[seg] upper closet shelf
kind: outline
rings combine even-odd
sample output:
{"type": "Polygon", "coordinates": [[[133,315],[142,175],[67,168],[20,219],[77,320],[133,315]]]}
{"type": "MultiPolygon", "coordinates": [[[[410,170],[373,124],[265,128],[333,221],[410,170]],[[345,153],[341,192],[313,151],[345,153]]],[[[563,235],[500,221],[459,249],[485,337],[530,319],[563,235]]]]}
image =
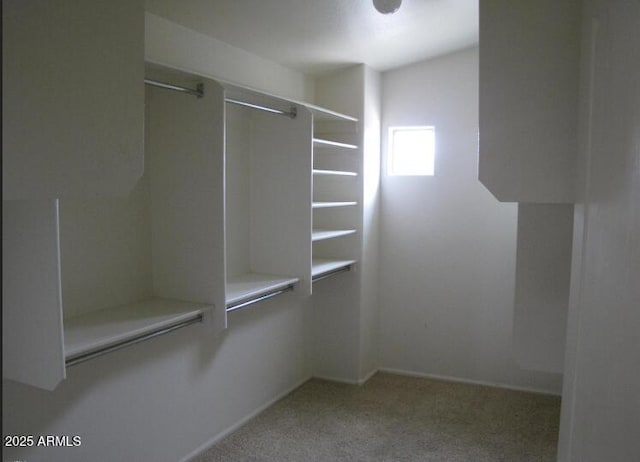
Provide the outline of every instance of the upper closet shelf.
{"type": "Polygon", "coordinates": [[[309,104],[305,103],[305,106],[311,111],[313,115],[315,120],[332,121],[345,121],[356,122],[359,120],[354,117],[324,108],[309,104]]]}
{"type": "Polygon", "coordinates": [[[335,141],[318,138],[313,137],[313,143],[316,148],[327,148],[331,147],[332,148],[352,149],[356,149],[359,147],[355,145],[347,143],[343,143],[335,141]]]}
{"type": "Polygon", "coordinates": [[[113,308],[104,309],[68,318],[64,322],[64,335],[65,363],[69,366],[140,341],[177,329],[196,322],[202,321],[204,313],[213,309],[211,305],[178,301],[158,298],[152,298],[145,301],[113,308]]]}
{"type": "Polygon", "coordinates": [[[313,174],[319,176],[357,176],[357,172],[345,171],[331,170],[313,169],[313,174]]]}
{"type": "Polygon", "coordinates": [[[297,278],[287,277],[254,273],[247,273],[242,275],[228,278],[226,290],[226,297],[227,311],[230,312],[272,297],[293,289],[295,284],[300,280],[297,278]]]}

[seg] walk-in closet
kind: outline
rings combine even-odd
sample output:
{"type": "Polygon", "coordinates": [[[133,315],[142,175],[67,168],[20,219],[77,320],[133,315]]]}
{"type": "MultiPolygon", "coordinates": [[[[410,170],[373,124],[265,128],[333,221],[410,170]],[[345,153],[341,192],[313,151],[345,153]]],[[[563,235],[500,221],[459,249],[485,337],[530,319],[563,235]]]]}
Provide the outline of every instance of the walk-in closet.
{"type": "Polygon", "coordinates": [[[626,462],[638,458],[640,421],[638,360],[640,244],[638,154],[640,3],[628,0],[323,0],[3,0],[2,269],[3,459],[30,462],[211,462],[217,460],[424,460],[626,462]]]}

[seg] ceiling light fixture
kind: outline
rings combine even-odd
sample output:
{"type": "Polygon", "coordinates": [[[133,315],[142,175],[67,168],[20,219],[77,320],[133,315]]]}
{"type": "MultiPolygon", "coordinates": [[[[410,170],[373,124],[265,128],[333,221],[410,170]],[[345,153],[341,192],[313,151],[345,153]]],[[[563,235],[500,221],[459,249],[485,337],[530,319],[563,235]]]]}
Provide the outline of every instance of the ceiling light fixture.
{"type": "Polygon", "coordinates": [[[402,0],[373,0],[373,4],[377,11],[383,14],[391,14],[396,12],[401,6],[402,0]]]}

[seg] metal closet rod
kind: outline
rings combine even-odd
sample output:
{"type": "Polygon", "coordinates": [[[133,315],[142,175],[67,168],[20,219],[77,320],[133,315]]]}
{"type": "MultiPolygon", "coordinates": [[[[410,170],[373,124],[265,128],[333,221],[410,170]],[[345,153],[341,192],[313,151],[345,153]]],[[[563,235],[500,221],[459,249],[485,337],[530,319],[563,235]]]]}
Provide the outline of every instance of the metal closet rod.
{"type": "Polygon", "coordinates": [[[65,360],[66,367],[70,367],[98,357],[151,339],[199,322],[203,322],[203,314],[198,314],[192,318],[145,334],[104,347],[100,349],[70,357],[65,360]]]}
{"type": "Polygon", "coordinates": [[[196,85],[196,89],[193,89],[172,84],[168,83],[145,78],[144,80],[144,84],[164,89],[190,94],[199,98],[204,97],[204,85],[201,83],[196,85]]]}
{"type": "MultiPolygon", "coordinates": [[[[145,78],[143,82],[147,85],[169,90],[190,94],[199,98],[204,97],[204,87],[202,83],[196,85],[196,89],[188,88],[168,83],[145,78]]],[[[234,104],[275,114],[284,115],[293,119],[297,116],[297,108],[293,105],[288,112],[286,111],[265,106],[247,102],[232,98],[225,98],[226,103],[234,104]]]]}
{"type": "Polygon", "coordinates": [[[285,111],[278,109],[251,103],[231,98],[225,98],[225,102],[229,103],[260,110],[271,113],[288,116],[293,119],[297,116],[297,110],[295,106],[292,106],[289,111],[285,111]]]}
{"type": "Polygon", "coordinates": [[[229,313],[249,306],[254,304],[274,297],[287,292],[294,290],[294,284],[291,284],[283,288],[278,289],[245,301],[241,301],[231,304],[227,305],[226,311],[229,313]]]}
{"type": "Polygon", "coordinates": [[[349,265],[342,268],[340,268],[323,273],[312,277],[312,282],[317,282],[328,278],[341,273],[344,272],[351,271],[351,269],[352,265],[349,265]]]}

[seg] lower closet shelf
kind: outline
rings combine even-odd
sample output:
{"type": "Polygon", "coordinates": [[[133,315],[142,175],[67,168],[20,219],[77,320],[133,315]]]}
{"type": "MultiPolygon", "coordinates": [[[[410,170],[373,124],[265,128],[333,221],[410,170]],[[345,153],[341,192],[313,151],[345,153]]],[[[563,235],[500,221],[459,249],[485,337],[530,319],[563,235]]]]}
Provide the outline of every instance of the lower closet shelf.
{"type": "Polygon", "coordinates": [[[317,281],[341,272],[350,270],[352,266],[356,263],[356,260],[342,260],[324,259],[314,258],[312,261],[312,280],[317,281]]]}
{"type": "Polygon", "coordinates": [[[356,233],[355,229],[336,230],[314,229],[312,233],[312,242],[315,242],[323,240],[328,239],[344,236],[356,233]]]}
{"type": "Polygon", "coordinates": [[[104,309],[64,319],[65,357],[67,365],[72,365],[108,351],[112,351],[128,344],[137,342],[150,337],[171,331],[202,320],[204,312],[213,309],[211,305],[157,298],[152,298],[141,302],[104,309]]]}
{"type": "Polygon", "coordinates": [[[229,277],[227,281],[226,296],[227,312],[233,311],[254,303],[293,289],[294,285],[299,282],[298,278],[280,276],[255,273],[247,273],[239,276],[229,277]]]}

